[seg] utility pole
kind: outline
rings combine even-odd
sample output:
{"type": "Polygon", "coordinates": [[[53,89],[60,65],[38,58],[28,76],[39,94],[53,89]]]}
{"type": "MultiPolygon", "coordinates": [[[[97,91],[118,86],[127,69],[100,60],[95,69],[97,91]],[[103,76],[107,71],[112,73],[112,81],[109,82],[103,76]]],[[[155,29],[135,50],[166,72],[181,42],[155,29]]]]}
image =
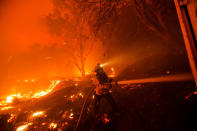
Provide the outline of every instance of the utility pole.
{"type": "Polygon", "coordinates": [[[197,0],[174,0],[175,5],[179,21],[181,28],[184,41],[188,57],[190,65],[193,75],[196,85],[197,87],[197,40],[196,42],[197,38],[197,0]]]}

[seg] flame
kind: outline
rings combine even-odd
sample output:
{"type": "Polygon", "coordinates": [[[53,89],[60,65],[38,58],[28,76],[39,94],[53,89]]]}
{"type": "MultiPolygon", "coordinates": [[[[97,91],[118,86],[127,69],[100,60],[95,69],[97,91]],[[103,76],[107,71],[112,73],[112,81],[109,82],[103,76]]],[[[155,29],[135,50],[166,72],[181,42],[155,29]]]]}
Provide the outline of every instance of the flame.
{"type": "Polygon", "coordinates": [[[6,102],[8,103],[12,103],[14,98],[17,97],[17,98],[21,97],[20,93],[16,94],[18,95],[13,94],[15,95],[11,95],[7,97],[6,102]]]}
{"type": "Polygon", "coordinates": [[[16,116],[12,114],[11,114],[10,118],[6,121],[9,123],[11,123],[13,120],[14,122],[14,120],[16,116]]]}
{"type": "Polygon", "coordinates": [[[25,131],[28,126],[33,124],[31,123],[27,123],[27,124],[20,126],[15,130],[18,131],[25,131]]]}
{"type": "Polygon", "coordinates": [[[51,123],[49,126],[50,129],[53,129],[57,128],[57,123],[51,123]]]}
{"type": "MultiPolygon", "coordinates": [[[[50,88],[45,91],[41,91],[36,93],[32,95],[32,94],[31,90],[29,94],[25,94],[21,96],[21,95],[20,93],[7,96],[6,98],[1,101],[0,102],[1,109],[2,111],[7,110],[15,107],[9,105],[14,102],[12,101],[16,98],[21,98],[19,99],[23,98],[28,99],[35,98],[39,98],[48,94],[53,91],[53,89],[62,81],[58,80],[52,80],[50,86],[48,87],[50,88]]],[[[34,81],[32,78],[32,82],[34,81]]]]}
{"type": "Polygon", "coordinates": [[[60,80],[56,80],[56,82],[54,79],[49,87],[50,88],[45,91],[42,91],[34,94],[32,98],[39,98],[48,94],[53,91],[53,90],[61,81],[60,80]]]}
{"type": "Polygon", "coordinates": [[[39,98],[49,93],[51,91],[40,91],[42,92],[35,93],[33,96],[33,98],[39,98]]]}
{"type": "Polygon", "coordinates": [[[6,106],[1,108],[2,111],[7,110],[15,107],[12,106],[6,106]]]}
{"type": "Polygon", "coordinates": [[[6,102],[8,103],[12,103],[13,99],[13,97],[12,96],[8,96],[6,102]]]}
{"type": "Polygon", "coordinates": [[[33,113],[32,117],[37,117],[43,115],[45,113],[42,111],[38,112],[33,113]]]}

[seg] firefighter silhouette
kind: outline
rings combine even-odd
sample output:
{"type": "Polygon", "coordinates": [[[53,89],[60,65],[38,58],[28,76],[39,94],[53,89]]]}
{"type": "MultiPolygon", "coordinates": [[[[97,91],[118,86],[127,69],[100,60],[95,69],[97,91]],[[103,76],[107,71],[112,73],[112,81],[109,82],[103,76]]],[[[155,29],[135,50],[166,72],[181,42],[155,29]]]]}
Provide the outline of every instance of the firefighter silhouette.
{"type": "Polygon", "coordinates": [[[95,113],[98,113],[98,111],[100,107],[100,103],[102,98],[106,99],[112,108],[114,112],[115,110],[116,112],[116,105],[114,100],[109,91],[112,86],[111,81],[112,83],[112,79],[108,78],[108,77],[104,70],[103,71],[103,67],[99,64],[97,64],[97,66],[95,68],[96,77],[95,82],[96,86],[94,94],[95,95],[94,106],[95,113]]]}

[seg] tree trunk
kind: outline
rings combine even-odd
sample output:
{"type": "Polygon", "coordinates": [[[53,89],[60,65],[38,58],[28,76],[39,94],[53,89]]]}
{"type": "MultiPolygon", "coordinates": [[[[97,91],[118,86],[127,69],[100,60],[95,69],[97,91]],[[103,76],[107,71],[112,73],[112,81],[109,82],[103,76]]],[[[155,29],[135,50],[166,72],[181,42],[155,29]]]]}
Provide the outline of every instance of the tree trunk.
{"type": "Polygon", "coordinates": [[[85,57],[84,54],[84,47],[82,37],[80,40],[80,58],[81,70],[81,74],[83,79],[85,76],[85,63],[86,59],[83,57],[85,57]]]}
{"type": "Polygon", "coordinates": [[[85,67],[84,63],[80,63],[82,64],[81,67],[81,73],[83,79],[85,76],[85,67]]]}

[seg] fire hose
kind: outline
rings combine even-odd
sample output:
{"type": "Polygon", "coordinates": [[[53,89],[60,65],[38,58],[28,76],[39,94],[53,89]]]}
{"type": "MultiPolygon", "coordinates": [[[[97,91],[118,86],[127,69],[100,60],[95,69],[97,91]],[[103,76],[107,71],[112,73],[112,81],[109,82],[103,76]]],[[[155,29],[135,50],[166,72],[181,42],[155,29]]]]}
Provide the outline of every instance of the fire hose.
{"type": "MultiPolygon", "coordinates": [[[[111,82],[112,85],[122,85],[129,84],[144,83],[152,83],[165,82],[180,81],[186,81],[191,80],[193,79],[191,74],[176,74],[178,75],[165,76],[155,77],[149,78],[137,79],[133,80],[117,81],[111,82]]],[[[92,87],[91,89],[88,93],[82,107],[79,118],[77,122],[77,124],[75,130],[75,131],[77,130],[79,125],[85,109],[86,109],[87,105],[87,102],[90,96],[94,91],[94,90],[96,87],[96,85],[93,89],[92,87]]]]}
{"type": "MultiPolygon", "coordinates": [[[[80,114],[79,118],[76,125],[75,131],[77,131],[78,128],[81,121],[81,119],[84,113],[84,109],[85,110],[87,106],[87,102],[90,96],[94,91],[96,87],[95,85],[92,89],[91,87],[91,89],[86,96],[86,97],[83,104],[80,114]]],[[[111,86],[112,82],[110,82],[110,84],[111,86]]],[[[115,83],[117,84],[117,82],[113,82],[115,83]]],[[[108,85],[109,87],[109,84],[107,84],[108,85]]]]}
{"type": "Polygon", "coordinates": [[[85,110],[87,106],[87,102],[90,96],[94,91],[94,90],[96,87],[96,85],[93,89],[92,87],[91,89],[86,96],[85,100],[82,107],[79,118],[77,122],[77,124],[75,130],[76,131],[77,131],[79,125],[81,121],[82,115],[83,117],[84,110],[85,110]]]}

